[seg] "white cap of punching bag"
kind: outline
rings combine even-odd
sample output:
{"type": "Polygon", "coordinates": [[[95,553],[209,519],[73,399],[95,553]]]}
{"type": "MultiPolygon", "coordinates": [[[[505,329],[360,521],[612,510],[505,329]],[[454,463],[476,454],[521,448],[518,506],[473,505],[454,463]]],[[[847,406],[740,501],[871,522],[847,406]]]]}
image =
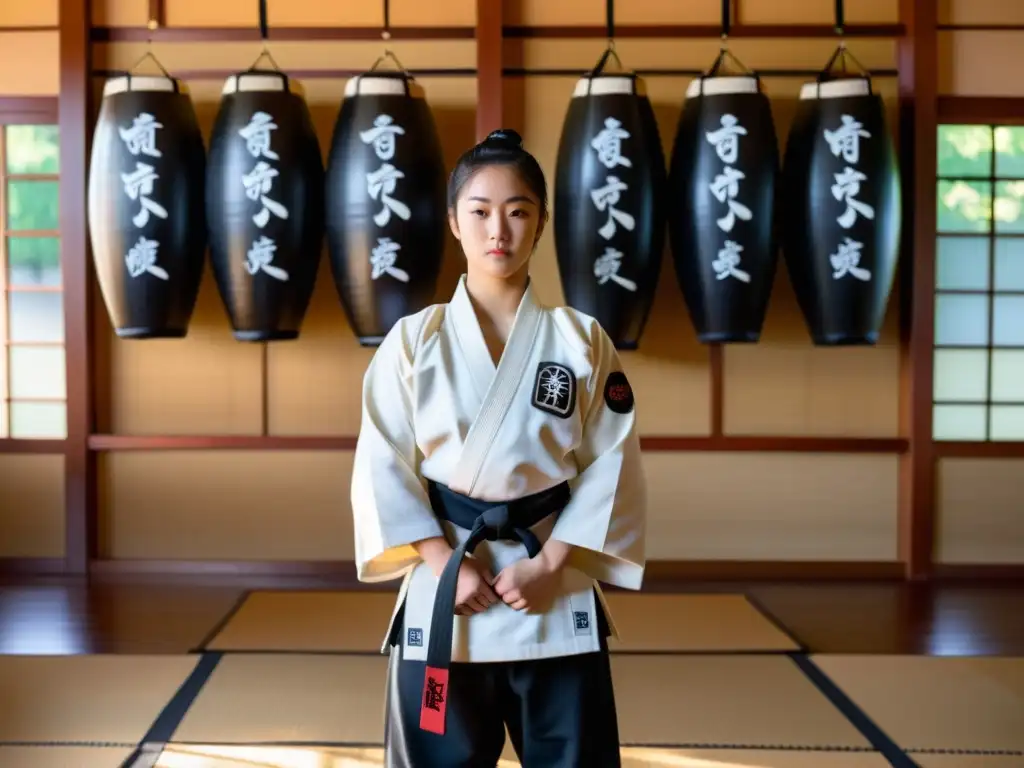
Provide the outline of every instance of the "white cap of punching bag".
{"type": "Polygon", "coordinates": [[[286,91],[304,97],[305,89],[299,81],[283,73],[284,77],[272,72],[260,71],[256,72],[239,72],[230,76],[226,80],[222,89],[222,95],[226,95],[244,92],[282,92],[286,91]]]}
{"type": "Polygon", "coordinates": [[[830,81],[806,83],[801,88],[799,100],[809,100],[835,98],[842,98],[871,95],[870,79],[861,77],[830,81]]]}
{"type": "Polygon", "coordinates": [[[688,86],[686,93],[686,98],[692,98],[702,96],[748,93],[760,93],[760,88],[758,79],[752,76],[704,76],[693,79],[688,86]]]}
{"type": "Polygon", "coordinates": [[[412,98],[425,98],[425,89],[410,76],[400,77],[383,73],[379,74],[372,71],[351,78],[346,84],[344,92],[344,99],[356,96],[383,95],[406,95],[408,90],[408,96],[412,98]]]}
{"type": "Polygon", "coordinates": [[[572,98],[615,94],[638,95],[644,95],[645,91],[644,80],[640,77],[600,74],[594,77],[584,76],[576,82],[572,98]]]}
{"type": "Polygon", "coordinates": [[[172,77],[149,75],[120,75],[107,79],[104,85],[103,97],[132,91],[153,92],[171,92],[188,93],[188,88],[185,82],[172,77]]]}

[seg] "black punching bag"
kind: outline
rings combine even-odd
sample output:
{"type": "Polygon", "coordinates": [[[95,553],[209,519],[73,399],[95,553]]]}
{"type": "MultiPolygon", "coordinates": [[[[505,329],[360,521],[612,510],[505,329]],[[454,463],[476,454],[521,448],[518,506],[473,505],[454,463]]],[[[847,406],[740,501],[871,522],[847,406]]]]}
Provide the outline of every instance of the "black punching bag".
{"type": "Polygon", "coordinates": [[[779,152],[769,98],[761,91],[759,79],[752,76],[697,77],[689,86],[675,137],[670,169],[668,227],[677,279],[700,342],[756,342],[760,337],[778,261],[774,222],[774,208],[779,169],[779,152]]]}
{"type": "Polygon", "coordinates": [[[311,298],[323,246],[324,228],[323,194],[324,172],[317,136],[299,84],[277,71],[249,70],[227,79],[211,137],[207,178],[207,216],[212,267],[219,292],[228,313],[235,338],[243,342],[296,339],[311,298]]]}
{"type": "Polygon", "coordinates": [[[432,303],[444,252],[447,217],[445,194],[446,174],[440,139],[422,87],[406,72],[372,71],[349,80],[334,130],[326,177],[327,240],[335,285],[349,322],[361,346],[376,346],[400,318],[418,311],[432,303]]]}
{"type": "Polygon", "coordinates": [[[205,149],[191,98],[184,84],[170,77],[125,75],[107,80],[93,137],[88,184],[88,218],[92,256],[100,289],[115,332],[122,339],[180,338],[186,336],[198,293],[205,256],[204,191],[205,149]]]}
{"type": "Polygon", "coordinates": [[[554,185],[554,238],[561,281],[567,304],[597,319],[619,350],[636,349],[647,319],[660,272],[665,236],[664,217],[667,173],[654,112],[645,92],[643,80],[635,75],[598,73],[602,65],[578,80],[563,124],[557,155],[554,185]]]}
{"type": "Polygon", "coordinates": [[[893,142],[888,131],[881,96],[872,92],[869,79],[859,77],[806,84],[802,87],[797,113],[788,137],[782,176],[781,220],[783,252],[792,285],[815,345],[875,344],[885,314],[897,264],[901,223],[899,175],[893,142]]]}

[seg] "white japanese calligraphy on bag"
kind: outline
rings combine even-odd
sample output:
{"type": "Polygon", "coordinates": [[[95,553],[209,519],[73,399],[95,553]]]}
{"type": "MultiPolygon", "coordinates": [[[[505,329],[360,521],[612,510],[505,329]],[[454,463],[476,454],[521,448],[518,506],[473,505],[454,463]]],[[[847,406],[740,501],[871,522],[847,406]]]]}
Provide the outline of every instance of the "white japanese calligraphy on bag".
{"type": "MultiPolygon", "coordinates": [[[[404,577],[392,617],[393,624],[405,600],[401,637],[403,658],[425,660],[437,579],[410,544],[444,534],[454,548],[467,538],[470,532],[437,519],[427,495],[427,478],[468,496],[500,502],[520,498],[568,481],[573,495],[567,507],[531,528],[542,543],[552,536],[574,546],[563,572],[558,596],[545,613],[517,611],[500,601],[481,613],[454,617],[452,661],[505,661],[592,652],[600,649],[595,599],[600,599],[614,637],[618,635],[596,581],[636,590],[641,586],[645,563],[645,487],[634,407],[611,407],[605,393],[609,375],[622,370],[613,342],[594,319],[569,307],[544,307],[528,284],[498,366],[492,362],[462,277],[450,303],[433,305],[396,323],[376,352],[364,377],[362,424],[355,452],[351,497],[355,529],[355,556],[360,581],[375,582],[404,577]],[[552,371],[568,371],[573,379],[560,404],[572,406],[568,414],[551,407],[545,381],[552,371]]],[[[526,555],[526,547],[515,541],[484,541],[475,552],[495,573],[526,555]]]]}

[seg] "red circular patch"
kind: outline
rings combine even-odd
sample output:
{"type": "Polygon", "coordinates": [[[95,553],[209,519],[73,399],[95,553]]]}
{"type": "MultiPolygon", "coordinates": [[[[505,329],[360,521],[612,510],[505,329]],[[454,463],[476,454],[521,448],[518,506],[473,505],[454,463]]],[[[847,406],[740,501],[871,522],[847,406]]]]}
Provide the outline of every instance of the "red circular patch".
{"type": "Polygon", "coordinates": [[[613,412],[624,414],[630,412],[634,406],[634,396],[630,385],[623,371],[615,371],[608,376],[604,390],[604,397],[607,405],[613,412]]]}

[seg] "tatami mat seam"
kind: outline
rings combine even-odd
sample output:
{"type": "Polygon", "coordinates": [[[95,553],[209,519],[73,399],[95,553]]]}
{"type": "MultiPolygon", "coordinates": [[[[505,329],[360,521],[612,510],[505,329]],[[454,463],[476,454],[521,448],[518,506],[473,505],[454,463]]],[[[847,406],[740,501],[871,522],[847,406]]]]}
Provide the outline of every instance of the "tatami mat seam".
{"type": "Polygon", "coordinates": [[[794,653],[789,656],[793,662],[831,703],[895,768],[921,768],[920,764],[915,761],[856,704],[838,685],[805,654],[794,653]]]}
{"type": "Polygon", "coordinates": [[[219,652],[204,652],[190,674],[167,703],[152,724],[149,730],[135,747],[135,751],[123,762],[121,768],[152,768],[156,763],[165,745],[171,741],[175,732],[204,687],[223,658],[223,654],[219,652]]]}

